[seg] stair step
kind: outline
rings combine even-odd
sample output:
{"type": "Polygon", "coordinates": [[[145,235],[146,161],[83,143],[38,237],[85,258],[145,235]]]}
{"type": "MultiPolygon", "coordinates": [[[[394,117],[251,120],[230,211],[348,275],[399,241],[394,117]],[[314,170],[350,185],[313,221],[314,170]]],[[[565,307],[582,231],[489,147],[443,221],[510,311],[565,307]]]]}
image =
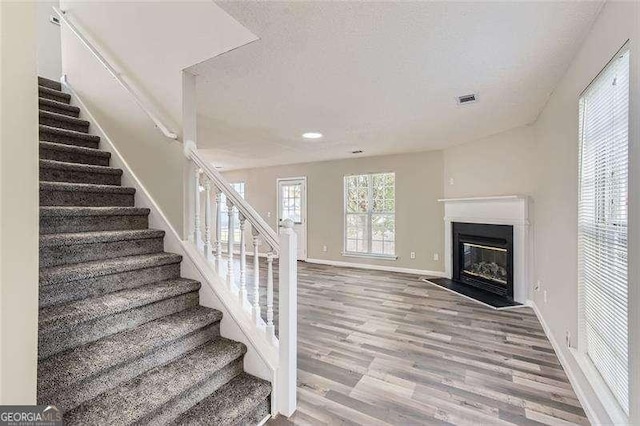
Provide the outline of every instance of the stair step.
{"type": "Polygon", "coordinates": [[[89,297],[93,297],[121,290],[137,287],[154,282],[176,278],[180,276],[180,263],[183,257],[176,254],[163,252],[152,254],[133,256],[45,268],[41,268],[39,282],[40,287],[39,302],[41,307],[78,300],[89,297]]]}
{"type": "Polygon", "coordinates": [[[185,279],[173,279],[111,293],[70,303],[41,308],[39,312],[39,332],[38,355],[40,359],[46,358],[56,353],[85,344],[176,312],[198,305],[198,291],[201,285],[197,281],[185,279]]]}
{"type": "Polygon", "coordinates": [[[53,207],[40,207],[40,235],[48,234],[120,230],[148,229],[148,216],[151,210],[147,208],[125,207],[66,207],[55,206],[53,207]]]}
{"type": "Polygon", "coordinates": [[[111,185],[83,184],[75,183],[40,182],[40,206],[67,206],[90,207],[134,207],[134,200],[135,188],[122,187],[111,185]]]}
{"type": "Polygon", "coordinates": [[[121,182],[122,170],[105,166],[90,165],[64,162],[52,160],[40,160],[40,181],[57,182],[80,183],[112,185],[120,185],[121,182]]]}
{"type": "Polygon", "coordinates": [[[38,85],[41,86],[47,87],[54,90],[58,91],[62,91],[62,86],[60,82],[58,81],[39,76],[38,77],[38,85]]]}
{"type": "Polygon", "coordinates": [[[108,166],[110,162],[111,153],[96,149],[80,147],[69,145],[40,141],[39,155],[41,159],[46,159],[71,163],[99,165],[104,166],[108,166]]]}
{"type": "Polygon", "coordinates": [[[166,421],[158,421],[158,417],[174,418],[201,400],[210,393],[218,389],[242,371],[241,359],[247,348],[241,343],[222,338],[218,338],[165,365],[157,367],[130,381],[108,391],[69,412],[65,413],[64,419],[66,425],[93,424],[126,425],[139,420],[149,424],[166,424],[166,421]]]}
{"type": "Polygon", "coordinates": [[[57,90],[55,90],[45,86],[38,85],[38,89],[39,97],[69,104],[71,98],[70,94],[57,90]]]}
{"type": "Polygon", "coordinates": [[[269,414],[270,408],[268,403],[271,392],[271,384],[266,381],[244,373],[233,379],[208,397],[201,401],[174,421],[176,425],[200,425],[209,424],[222,426],[226,425],[247,424],[257,424],[269,414]],[[257,419],[246,417],[258,417],[257,419]]]}
{"type": "Polygon", "coordinates": [[[141,230],[107,231],[76,233],[40,235],[40,267],[46,267],[129,256],[162,252],[164,247],[163,242],[165,232],[161,230],[145,229],[141,230]]]}
{"type": "Polygon", "coordinates": [[[83,120],[75,117],[71,117],[67,115],[43,110],[39,110],[39,124],[51,127],[87,133],[90,125],[89,121],[83,120]]]}
{"type": "Polygon", "coordinates": [[[86,133],[70,130],[62,129],[41,124],[39,127],[39,135],[40,141],[51,142],[63,144],[83,147],[96,149],[99,147],[100,137],[95,135],[91,135],[86,133]]]}
{"type": "MultiPolygon", "coordinates": [[[[110,389],[121,389],[125,382],[145,372],[184,354],[195,347],[211,340],[219,335],[219,323],[222,318],[222,312],[200,306],[196,306],[90,343],[52,356],[39,362],[38,367],[38,399],[40,403],[53,404],[65,411],[110,389]]],[[[168,381],[163,385],[170,386],[175,381],[175,377],[164,377],[168,381]]],[[[94,419],[92,424],[109,424],[107,420],[94,419]]],[[[235,349],[240,352],[245,346],[237,343],[242,347],[235,349]]],[[[115,412],[111,414],[117,416],[122,413],[115,412]]],[[[189,375],[190,371],[185,371],[184,376],[189,375]]],[[[90,405],[94,405],[93,399],[90,405]]]]}
{"type": "Polygon", "coordinates": [[[72,117],[79,117],[80,113],[80,109],[77,107],[53,100],[40,97],[39,100],[39,110],[52,112],[72,117]]]}

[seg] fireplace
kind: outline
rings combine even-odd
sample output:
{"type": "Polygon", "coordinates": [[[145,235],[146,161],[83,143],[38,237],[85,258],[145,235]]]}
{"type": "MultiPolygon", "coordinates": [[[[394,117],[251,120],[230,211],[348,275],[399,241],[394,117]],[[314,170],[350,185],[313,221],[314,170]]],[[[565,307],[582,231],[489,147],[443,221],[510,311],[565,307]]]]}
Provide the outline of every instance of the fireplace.
{"type": "Polygon", "coordinates": [[[513,300],[514,295],[513,276],[513,225],[501,225],[452,222],[452,280],[487,291],[513,300]]]}

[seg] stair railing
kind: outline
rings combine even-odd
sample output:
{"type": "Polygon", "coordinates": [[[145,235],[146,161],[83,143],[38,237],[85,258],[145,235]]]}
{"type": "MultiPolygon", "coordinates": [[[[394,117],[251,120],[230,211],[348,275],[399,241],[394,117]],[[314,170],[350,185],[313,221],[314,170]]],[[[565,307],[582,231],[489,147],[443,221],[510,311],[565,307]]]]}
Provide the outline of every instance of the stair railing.
{"type": "MultiPolygon", "coordinates": [[[[269,359],[275,359],[269,366],[274,370],[272,404],[278,413],[289,416],[296,410],[297,328],[297,241],[292,222],[286,219],[278,235],[209,162],[202,157],[196,146],[196,106],[195,75],[183,70],[183,150],[188,166],[184,179],[186,191],[185,204],[185,244],[191,244],[219,276],[224,276],[227,289],[234,296],[237,308],[249,316],[253,328],[268,347],[269,359]],[[250,301],[246,282],[247,272],[246,234],[247,226],[251,226],[254,277],[251,290],[252,296],[250,301]],[[266,303],[262,304],[260,296],[260,244],[266,249],[266,303]],[[234,256],[235,243],[234,212],[238,213],[240,233],[239,249],[239,285],[236,285],[234,256]],[[222,193],[226,199],[227,229],[226,272],[222,270],[224,248],[222,242],[222,193]],[[274,276],[273,263],[276,258],[278,262],[278,305],[277,334],[274,319],[274,276]],[[204,206],[201,206],[201,187],[204,193],[204,206]],[[264,321],[262,315],[263,309],[266,314],[264,321]]],[[[126,76],[115,68],[93,43],[89,41],[67,15],[57,7],[52,7],[63,23],[110,73],[167,138],[179,141],[178,135],[165,126],[148,102],[127,80],[126,76]]]]}
{"type": "Polygon", "coordinates": [[[194,245],[211,268],[216,271],[235,298],[238,306],[251,318],[253,325],[264,338],[277,352],[278,364],[274,385],[277,411],[289,417],[296,409],[297,327],[297,239],[291,220],[285,220],[278,235],[254,209],[200,153],[193,142],[187,141],[184,147],[184,153],[189,165],[191,185],[186,186],[194,192],[188,198],[194,205],[185,210],[194,216],[188,222],[191,229],[187,231],[188,242],[194,245]],[[253,253],[253,283],[247,283],[248,269],[246,248],[248,228],[250,225],[253,253]],[[278,262],[278,334],[274,322],[274,272],[273,263],[276,258],[278,262]],[[260,289],[260,247],[266,254],[266,289],[260,289]],[[236,214],[239,221],[239,241],[235,242],[236,214]],[[266,297],[265,302],[261,302],[261,290],[266,297]],[[239,263],[239,277],[234,276],[239,263]],[[223,193],[226,199],[223,207],[222,200],[223,193]],[[237,253],[239,257],[238,262],[233,259],[237,253]],[[238,253],[234,252],[239,242],[238,253]],[[227,238],[223,241],[225,230],[227,238]],[[226,221],[221,220],[226,214],[226,221]]]}
{"type": "Polygon", "coordinates": [[[157,128],[169,139],[178,140],[178,135],[169,129],[153,111],[148,101],[144,100],[137,90],[128,83],[125,75],[116,69],[104,56],[96,46],[89,41],[69,18],[65,12],[54,6],[53,9],[60,19],[67,27],[78,39],[93,55],[117,81],[133,99],[136,103],[147,115],[154,123],[157,128]]]}

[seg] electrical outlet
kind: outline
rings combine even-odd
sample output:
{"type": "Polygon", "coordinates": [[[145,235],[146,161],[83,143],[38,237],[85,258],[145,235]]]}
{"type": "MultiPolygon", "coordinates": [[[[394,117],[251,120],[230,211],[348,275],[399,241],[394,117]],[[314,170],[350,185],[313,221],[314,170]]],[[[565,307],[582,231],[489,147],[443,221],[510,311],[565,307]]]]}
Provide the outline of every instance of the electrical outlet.
{"type": "Polygon", "coordinates": [[[322,248],[322,252],[326,252],[325,253],[329,250],[328,249],[326,245],[323,245],[322,248]]]}
{"type": "Polygon", "coordinates": [[[543,295],[544,303],[546,304],[548,299],[547,294],[547,290],[544,290],[543,295]]]}
{"type": "Polygon", "coordinates": [[[571,347],[571,335],[570,331],[567,330],[565,335],[566,343],[567,347],[571,347]]]}
{"type": "Polygon", "coordinates": [[[271,212],[267,212],[267,218],[270,218],[271,216],[271,212]]]}
{"type": "Polygon", "coordinates": [[[433,259],[434,261],[438,261],[439,259],[439,255],[438,253],[434,253],[433,255],[433,259]]]}
{"type": "Polygon", "coordinates": [[[541,281],[539,280],[537,280],[534,286],[534,291],[539,292],[541,288],[541,281]]]}
{"type": "Polygon", "coordinates": [[[411,259],[415,259],[416,257],[416,253],[412,251],[411,253],[410,251],[410,257],[411,259]]]}
{"type": "Polygon", "coordinates": [[[450,178],[449,181],[449,185],[453,186],[455,182],[454,179],[455,178],[450,178]]]}

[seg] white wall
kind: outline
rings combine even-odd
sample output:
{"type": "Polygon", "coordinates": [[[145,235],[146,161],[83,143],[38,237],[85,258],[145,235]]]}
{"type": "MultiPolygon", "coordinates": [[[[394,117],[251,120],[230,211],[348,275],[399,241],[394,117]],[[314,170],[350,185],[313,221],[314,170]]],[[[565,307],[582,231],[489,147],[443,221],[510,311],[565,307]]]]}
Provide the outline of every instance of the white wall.
{"type": "Polygon", "coordinates": [[[61,49],[61,41],[60,26],[50,22],[50,15],[58,16],[52,10],[53,6],[59,7],[59,1],[37,1],[36,6],[37,40],[37,67],[39,76],[48,78],[56,81],[60,79],[62,72],[61,49]]]}
{"type": "Polygon", "coordinates": [[[443,168],[441,151],[414,153],[317,162],[226,172],[225,177],[231,182],[246,182],[245,197],[272,227],[276,229],[277,213],[277,197],[276,182],[278,178],[307,176],[308,219],[308,258],[322,260],[374,265],[393,268],[404,268],[442,272],[444,267],[442,253],[444,241],[443,205],[436,200],[442,197],[442,184],[443,168]],[[383,260],[364,258],[346,257],[342,255],[343,248],[344,220],[343,177],[348,174],[371,173],[377,172],[396,172],[396,250],[397,260],[383,260]],[[416,259],[410,259],[410,251],[416,252],[416,259]],[[433,260],[434,253],[438,253],[439,259],[433,260]],[[323,245],[327,245],[327,252],[322,251],[323,245]]]}
{"type": "Polygon", "coordinates": [[[530,195],[534,192],[535,181],[535,146],[534,134],[532,126],[522,126],[468,143],[451,147],[444,150],[444,194],[446,198],[511,195],[517,194],[530,195]]]}
{"type": "Polygon", "coordinates": [[[36,404],[38,301],[38,196],[38,115],[36,73],[36,8],[33,2],[0,2],[0,133],[1,137],[0,150],[0,404],[36,404]]]}
{"type": "MultiPolygon", "coordinates": [[[[256,39],[252,34],[212,2],[80,2],[64,0],[60,3],[68,17],[108,60],[117,69],[123,72],[128,82],[134,85],[150,107],[172,131],[181,134],[182,86],[182,69],[256,39]]],[[[78,93],[168,218],[174,229],[181,230],[183,217],[182,156],[182,143],[167,138],[156,128],[148,116],[67,27],[62,26],[62,65],[71,85],[78,93]]]]}
{"type": "MultiPolygon", "coordinates": [[[[626,41],[631,38],[631,57],[635,58],[631,72],[633,112],[631,150],[632,159],[638,160],[638,76],[640,72],[637,60],[640,33],[638,15],[639,3],[607,2],[582,47],[546,105],[534,127],[538,169],[534,194],[536,205],[535,247],[536,259],[535,272],[542,285],[542,291],[533,294],[533,298],[554,339],[560,343],[561,354],[567,361],[568,373],[584,392],[584,400],[596,415],[594,419],[606,423],[609,419],[564,342],[566,332],[570,332],[575,345],[578,333],[577,238],[578,156],[578,101],[579,95],[626,41]],[[542,296],[545,289],[548,296],[546,304],[542,296]]],[[[630,282],[632,305],[628,311],[636,317],[631,319],[629,329],[635,335],[630,352],[634,360],[636,387],[630,398],[636,406],[632,410],[632,424],[640,424],[640,416],[637,405],[640,400],[637,384],[639,346],[637,338],[638,328],[638,284],[637,266],[633,266],[630,282]]],[[[631,242],[629,258],[634,265],[639,257],[637,229],[640,217],[638,201],[638,169],[640,161],[631,161],[631,174],[635,177],[631,192],[630,227],[631,242]]]]}

